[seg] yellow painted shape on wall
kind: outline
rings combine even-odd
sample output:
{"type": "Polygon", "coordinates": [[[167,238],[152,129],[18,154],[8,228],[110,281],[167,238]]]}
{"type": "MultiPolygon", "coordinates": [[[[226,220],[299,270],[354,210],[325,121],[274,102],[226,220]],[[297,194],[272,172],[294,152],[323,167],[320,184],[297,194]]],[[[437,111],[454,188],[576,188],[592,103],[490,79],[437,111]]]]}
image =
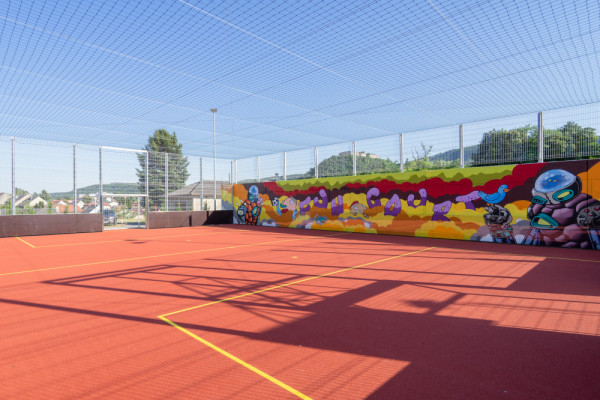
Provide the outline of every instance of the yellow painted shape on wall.
{"type": "Polygon", "coordinates": [[[470,180],[473,184],[473,186],[480,186],[492,180],[501,179],[511,174],[516,165],[501,165],[499,166],[473,167],[469,168],[458,168],[442,170],[429,170],[425,172],[426,179],[439,178],[446,182],[459,181],[466,178],[470,180]]]}
{"type": "Polygon", "coordinates": [[[450,239],[470,240],[470,237],[478,230],[472,229],[464,229],[458,226],[453,222],[429,221],[416,231],[415,232],[415,236],[422,237],[426,237],[450,239]]]}
{"type": "MultiPolygon", "coordinates": [[[[519,219],[522,220],[527,220],[527,207],[532,203],[530,202],[526,202],[528,206],[524,209],[519,207],[514,204],[507,204],[505,207],[511,214],[513,218],[512,224],[515,224],[519,219]]],[[[526,203],[524,202],[518,202],[521,203],[526,203]]]]}
{"type": "Polygon", "coordinates": [[[600,201],[600,162],[598,162],[589,169],[588,171],[578,175],[582,180],[584,193],[585,192],[595,199],[600,201]]]}

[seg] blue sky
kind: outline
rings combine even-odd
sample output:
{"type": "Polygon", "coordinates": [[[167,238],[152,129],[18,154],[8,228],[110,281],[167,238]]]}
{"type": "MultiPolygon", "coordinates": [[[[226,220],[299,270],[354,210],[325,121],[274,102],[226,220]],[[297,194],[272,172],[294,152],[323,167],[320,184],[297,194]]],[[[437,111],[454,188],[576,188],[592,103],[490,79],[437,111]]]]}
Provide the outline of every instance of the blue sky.
{"type": "Polygon", "coordinates": [[[212,157],[212,116],[209,109],[217,107],[217,156],[228,160],[329,145],[333,153],[348,146],[335,144],[357,139],[370,148],[367,139],[402,133],[431,137],[440,152],[454,145],[457,124],[472,126],[473,141],[486,129],[501,128],[533,119],[538,111],[555,110],[545,124],[554,128],[571,119],[596,128],[597,118],[580,106],[598,103],[600,90],[600,4],[582,0],[548,1],[462,1],[432,0],[392,1],[195,1],[171,0],[132,2],[128,1],[0,0],[0,136],[133,148],[141,148],[155,128],[176,131],[188,155],[212,157]]]}

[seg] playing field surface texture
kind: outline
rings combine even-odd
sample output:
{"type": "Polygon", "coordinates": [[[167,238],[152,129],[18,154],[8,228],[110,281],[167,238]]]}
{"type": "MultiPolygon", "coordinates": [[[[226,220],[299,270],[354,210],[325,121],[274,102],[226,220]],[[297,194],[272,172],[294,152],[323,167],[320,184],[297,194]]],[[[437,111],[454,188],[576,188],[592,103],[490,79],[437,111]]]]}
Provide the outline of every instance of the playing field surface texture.
{"type": "Polygon", "coordinates": [[[193,228],[109,231],[101,233],[0,239],[0,399],[82,399],[86,398],[157,399],[518,399],[600,399],[600,261],[599,252],[373,235],[239,226],[215,226],[193,228]]]}

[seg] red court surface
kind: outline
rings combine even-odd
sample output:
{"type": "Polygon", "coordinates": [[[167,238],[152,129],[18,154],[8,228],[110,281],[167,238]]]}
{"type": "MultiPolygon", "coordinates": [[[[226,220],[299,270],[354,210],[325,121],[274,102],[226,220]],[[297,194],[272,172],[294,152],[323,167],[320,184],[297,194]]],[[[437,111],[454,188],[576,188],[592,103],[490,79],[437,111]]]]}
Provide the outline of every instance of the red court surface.
{"type": "Polygon", "coordinates": [[[109,231],[101,233],[0,239],[0,355],[0,399],[168,399],[465,399],[600,399],[600,261],[599,252],[373,235],[237,226],[215,226],[177,229],[109,231]]]}

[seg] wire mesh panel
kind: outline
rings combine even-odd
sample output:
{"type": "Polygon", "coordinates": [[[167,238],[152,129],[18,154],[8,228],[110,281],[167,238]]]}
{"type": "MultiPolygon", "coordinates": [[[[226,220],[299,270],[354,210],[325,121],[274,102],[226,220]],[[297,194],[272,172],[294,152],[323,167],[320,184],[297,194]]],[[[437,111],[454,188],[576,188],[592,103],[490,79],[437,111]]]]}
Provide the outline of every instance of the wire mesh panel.
{"type": "Polygon", "coordinates": [[[249,183],[257,181],[257,161],[256,157],[251,157],[237,160],[237,183],[249,183]]]}
{"type": "Polygon", "coordinates": [[[466,124],[464,124],[465,165],[487,165],[537,162],[538,137],[537,114],[527,114],[525,115],[466,124]]]}
{"type": "Polygon", "coordinates": [[[221,202],[220,190],[221,186],[220,187],[217,177],[221,174],[217,169],[217,163],[215,163],[215,159],[211,157],[203,157],[202,180],[204,183],[204,204],[201,205],[204,210],[217,210],[221,208],[220,204],[221,202]]]}
{"type": "Polygon", "coordinates": [[[145,194],[145,166],[146,152],[123,149],[108,148],[102,147],[102,188],[104,193],[111,194],[145,194]]]}
{"type": "Polygon", "coordinates": [[[403,149],[404,167],[406,171],[429,169],[437,169],[458,167],[460,158],[459,141],[459,126],[452,126],[438,129],[407,133],[403,135],[403,149]]]}
{"type": "Polygon", "coordinates": [[[576,159],[600,156],[600,139],[597,129],[600,125],[600,104],[591,104],[588,105],[559,110],[548,111],[543,113],[544,138],[544,161],[570,159],[576,159]]]}
{"type": "Polygon", "coordinates": [[[166,165],[165,172],[168,176],[165,182],[167,189],[167,203],[165,207],[165,211],[184,211],[193,210],[193,202],[195,185],[189,181],[190,173],[190,162],[189,157],[181,154],[165,153],[165,161],[166,165]]]}
{"type": "Polygon", "coordinates": [[[36,214],[73,213],[75,205],[73,187],[73,144],[54,142],[48,142],[20,139],[15,142],[15,214],[36,214]]]}
{"type": "Polygon", "coordinates": [[[357,174],[366,174],[388,172],[396,172],[400,171],[400,139],[399,135],[391,135],[383,137],[359,141],[356,142],[356,166],[357,174]]]}
{"type": "Polygon", "coordinates": [[[11,195],[12,189],[12,171],[11,148],[11,139],[8,137],[0,137],[0,215],[9,215],[12,211],[11,195]]]}
{"type": "Polygon", "coordinates": [[[322,146],[318,147],[318,176],[321,177],[348,176],[353,174],[352,143],[341,143],[336,145],[322,146]]]}
{"type": "Polygon", "coordinates": [[[229,209],[233,209],[231,195],[232,191],[231,187],[232,177],[231,160],[217,158],[216,163],[217,202],[217,210],[229,209]]]}
{"type": "Polygon", "coordinates": [[[165,169],[167,163],[165,157],[165,153],[155,152],[148,152],[148,180],[149,210],[154,212],[167,210],[167,200],[165,196],[166,191],[165,189],[168,183],[166,179],[168,176],[165,169]]]}
{"type": "Polygon", "coordinates": [[[82,207],[82,213],[100,213],[99,198],[99,149],[97,146],[83,145],[76,145],[76,182],[78,202],[82,207]]]}
{"type": "Polygon", "coordinates": [[[299,150],[288,152],[286,154],[286,170],[287,180],[314,178],[315,176],[315,169],[314,148],[307,149],[299,150]]]}
{"type": "Polygon", "coordinates": [[[274,181],[278,181],[283,179],[283,153],[276,153],[274,154],[260,156],[260,172],[259,176],[261,182],[274,181]]]}
{"type": "Polygon", "coordinates": [[[204,187],[201,178],[201,168],[205,168],[201,163],[201,158],[196,156],[186,156],[178,154],[168,154],[169,167],[168,168],[169,174],[173,173],[176,178],[169,180],[169,189],[168,193],[169,199],[169,211],[198,211],[202,210],[202,199],[204,195],[204,187]]]}
{"type": "Polygon", "coordinates": [[[146,214],[141,210],[146,207],[146,192],[145,183],[146,153],[142,151],[104,147],[101,154],[102,198],[102,207],[105,226],[118,224],[122,227],[139,226],[146,214]]]}

